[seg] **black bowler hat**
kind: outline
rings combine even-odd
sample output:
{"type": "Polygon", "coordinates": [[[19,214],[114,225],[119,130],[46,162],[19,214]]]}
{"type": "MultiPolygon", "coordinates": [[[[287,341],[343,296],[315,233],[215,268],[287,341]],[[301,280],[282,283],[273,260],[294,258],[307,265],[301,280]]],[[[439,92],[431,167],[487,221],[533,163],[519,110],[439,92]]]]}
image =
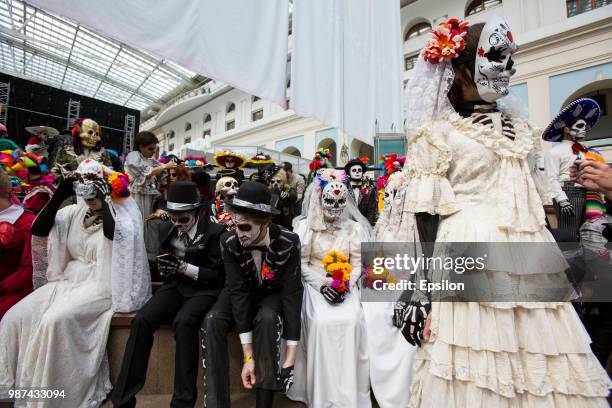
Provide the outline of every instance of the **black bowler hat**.
{"type": "Polygon", "coordinates": [[[365,173],[368,169],[368,167],[362,160],[358,158],[354,158],[346,163],[344,167],[345,173],[350,176],[350,170],[353,166],[358,165],[362,167],[362,171],[365,173]]]}
{"type": "Polygon", "coordinates": [[[189,181],[176,181],[171,183],[167,195],[167,202],[161,206],[163,210],[171,212],[179,212],[190,211],[198,208],[201,206],[200,202],[200,198],[196,183],[189,181]]]}
{"type": "Polygon", "coordinates": [[[276,215],[281,212],[271,206],[271,193],[265,185],[255,182],[246,181],[241,184],[236,195],[225,200],[225,204],[231,208],[253,213],[272,215],[276,215]]]}

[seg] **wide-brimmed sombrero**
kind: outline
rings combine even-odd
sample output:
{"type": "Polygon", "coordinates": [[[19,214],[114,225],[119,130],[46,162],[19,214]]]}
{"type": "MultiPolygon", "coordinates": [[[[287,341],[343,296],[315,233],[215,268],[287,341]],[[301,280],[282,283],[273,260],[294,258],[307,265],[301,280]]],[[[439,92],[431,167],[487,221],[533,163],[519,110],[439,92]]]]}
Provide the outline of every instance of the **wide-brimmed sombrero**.
{"type": "Polygon", "coordinates": [[[227,168],[225,164],[228,159],[232,158],[236,161],[236,165],[232,168],[236,169],[241,168],[247,163],[246,157],[240,154],[232,152],[226,151],[218,152],[213,156],[213,162],[218,166],[222,168],[227,168]]]}
{"type": "Polygon", "coordinates": [[[601,113],[601,108],[595,100],[588,98],[582,98],[572,102],[562,110],[552,122],[547,127],[542,136],[544,140],[551,142],[560,142],[563,138],[563,129],[566,127],[571,127],[577,120],[582,119],[587,123],[587,133],[599,121],[601,113]]]}
{"type": "Polygon", "coordinates": [[[29,133],[37,137],[43,137],[48,138],[57,136],[60,132],[54,128],[47,126],[31,126],[25,128],[29,133]]]}

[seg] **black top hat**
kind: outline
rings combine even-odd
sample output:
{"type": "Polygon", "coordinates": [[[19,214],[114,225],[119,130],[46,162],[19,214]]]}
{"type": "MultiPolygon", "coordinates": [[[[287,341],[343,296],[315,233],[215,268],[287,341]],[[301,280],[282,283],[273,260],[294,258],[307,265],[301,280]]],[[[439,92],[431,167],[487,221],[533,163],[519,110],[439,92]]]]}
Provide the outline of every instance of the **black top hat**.
{"type": "Polygon", "coordinates": [[[346,163],[344,167],[345,172],[347,175],[350,174],[350,170],[352,166],[358,165],[362,167],[363,172],[365,172],[368,170],[368,166],[364,163],[358,158],[354,158],[346,163]]]}
{"type": "Polygon", "coordinates": [[[199,194],[196,183],[189,181],[176,181],[171,183],[167,195],[167,199],[166,203],[162,205],[162,209],[171,212],[179,212],[190,211],[201,207],[199,194]]]}
{"type": "Polygon", "coordinates": [[[232,208],[243,210],[247,212],[263,214],[276,215],[281,212],[271,206],[271,193],[265,185],[255,182],[246,181],[241,184],[237,194],[236,195],[225,200],[226,205],[232,208]]]}

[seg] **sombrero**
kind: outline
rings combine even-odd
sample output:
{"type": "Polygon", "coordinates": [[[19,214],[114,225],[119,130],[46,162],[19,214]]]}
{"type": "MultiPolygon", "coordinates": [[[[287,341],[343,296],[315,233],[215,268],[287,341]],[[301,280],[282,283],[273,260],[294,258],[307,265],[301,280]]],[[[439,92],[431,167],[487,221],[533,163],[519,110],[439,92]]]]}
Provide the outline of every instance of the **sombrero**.
{"type": "Polygon", "coordinates": [[[225,164],[228,158],[233,158],[236,162],[235,169],[242,168],[246,164],[247,160],[243,155],[237,153],[226,151],[221,151],[223,152],[218,152],[213,156],[213,160],[215,164],[222,168],[226,168],[225,164]]]}
{"type": "Polygon", "coordinates": [[[31,126],[25,128],[29,133],[37,137],[45,136],[48,137],[53,137],[58,135],[60,133],[56,129],[51,127],[45,126],[31,126]]]}
{"type": "Polygon", "coordinates": [[[601,108],[595,100],[588,98],[582,98],[574,101],[564,108],[548,126],[541,137],[546,141],[553,142],[560,142],[563,138],[563,129],[566,127],[571,127],[577,120],[582,119],[587,123],[587,132],[599,121],[601,113],[601,108]]]}

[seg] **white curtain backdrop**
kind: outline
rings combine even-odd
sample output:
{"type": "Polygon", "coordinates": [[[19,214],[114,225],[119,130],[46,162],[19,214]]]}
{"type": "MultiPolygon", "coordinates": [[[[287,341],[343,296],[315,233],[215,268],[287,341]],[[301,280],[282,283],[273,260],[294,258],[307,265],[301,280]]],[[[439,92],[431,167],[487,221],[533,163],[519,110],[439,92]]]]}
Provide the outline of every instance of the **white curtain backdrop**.
{"type": "Polygon", "coordinates": [[[226,83],[246,92],[274,102],[286,108],[286,70],[288,43],[288,0],[125,0],[30,0],[31,4],[73,20],[95,31],[139,49],[145,50],[159,57],[171,60],[195,72],[226,83]]]}
{"type": "Polygon", "coordinates": [[[293,49],[291,67],[291,108],[301,115],[314,117],[325,123],[342,129],[349,135],[372,145],[375,132],[403,131],[402,108],[402,43],[400,23],[400,0],[294,0],[293,13],[293,49]]]}

